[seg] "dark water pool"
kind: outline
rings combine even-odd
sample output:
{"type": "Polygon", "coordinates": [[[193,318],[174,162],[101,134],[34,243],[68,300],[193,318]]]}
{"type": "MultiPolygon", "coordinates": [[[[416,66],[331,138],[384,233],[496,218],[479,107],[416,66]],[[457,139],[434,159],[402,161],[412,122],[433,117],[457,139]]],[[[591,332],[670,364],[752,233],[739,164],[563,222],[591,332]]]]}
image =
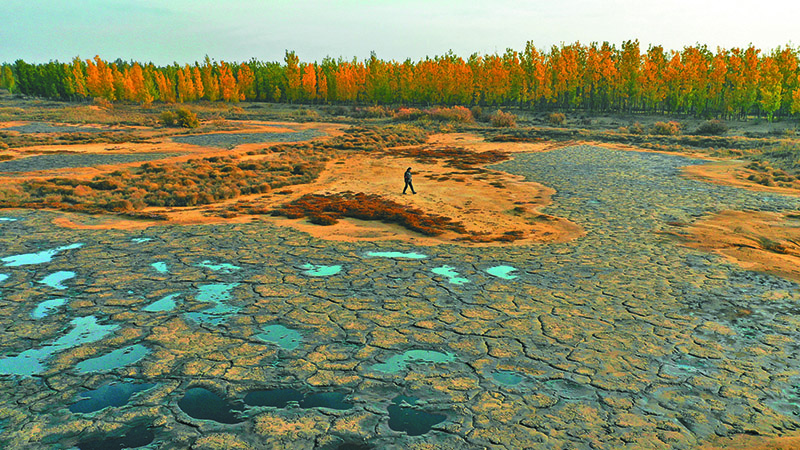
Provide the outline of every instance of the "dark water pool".
{"type": "Polygon", "coordinates": [[[205,388],[197,387],[188,390],[178,403],[180,409],[192,418],[204,420],[211,420],[219,423],[228,424],[233,424],[240,423],[245,420],[239,415],[244,409],[242,405],[229,403],[221,397],[205,388]]]}
{"type": "Polygon", "coordinates": [[[404,432],[411,436],[417,436],[422,435],[430,431],[433,426],[446,420],[447,416],[440,414],[430,413],[414,407],[417,403],[419,399],[414,397],[402,396],[394,397],[391,404],[387,409],[389,413],[389,419],[388,424],[389,428],[395,431],[404,432]]]}
{"type": "Polygon", "coordinates": [[[118,450],[130,448],[138,448],[146,446],[152,443],[155,439],[155,435],[152,429],[147,426],[139,426],[129,430],[121,436],[95,437],[78,443],[77,448],[81,450],[118,450]]]}
{"type": "Polygon", "coordinates": [[[119,407],[127,404],[132,396],[137,393],[154,387],[156,383],[115,382],[100,386],[99,388],[80,394],[80,400],[69,406],[69,410],[74,413],[91,413],[107,407],[119,407]]]}
{"type": "Polygon", "coordinates": [[[269,390],[250,391],[244,398],[244,403],[250,406],[256,406],[282,408],[287,407],[290,402],[297,402],[301,408],[325,408],[337,410],[347,410],[353,408],[353,404],[346,401],[346,394],[333,392],[310,393],[306,394],[294,389],[273,389],[269,390]]]}

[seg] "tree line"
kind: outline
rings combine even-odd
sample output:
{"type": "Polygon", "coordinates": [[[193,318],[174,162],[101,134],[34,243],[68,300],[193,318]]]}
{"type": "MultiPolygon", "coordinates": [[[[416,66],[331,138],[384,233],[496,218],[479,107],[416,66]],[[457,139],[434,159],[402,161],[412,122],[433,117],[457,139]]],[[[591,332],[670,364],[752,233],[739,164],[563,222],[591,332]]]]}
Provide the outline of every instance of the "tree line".
{"type": "Polygon", "coordinates": [[[546,52],[528,42],[523,52],[508,49],[504,54],[474,55],[464,59],[451,53],[417,61],[383,61],[374,54],[364,61],[326,58],[319,62],[301,62],[295,52],[287,51],[283,62],[252,61],[239,63],[218,62],[206,57],[202,63],[162,66],[146,63],[74,58],[70,63],[52,62],[32,65],[21,60],[1,65],[0,87],[25,95],[75,101],[100,98],[108,101],[148,104],[153,102],[178,103],[201,101],[252,101],[335,104],[510,106],[540,110],[570,110],[665,113],[728,118],[757,115],[769,118],[795,116],[800,112],[800,76],[798,50],[788,46],[764,52],[754,47],[710,50],[704,45],[690,46],[678,51],[652,45],[644,52],[637,41],[625,41],[618,47],[607,42],[584,45],[579,42],[552,47],[546,52]]]}

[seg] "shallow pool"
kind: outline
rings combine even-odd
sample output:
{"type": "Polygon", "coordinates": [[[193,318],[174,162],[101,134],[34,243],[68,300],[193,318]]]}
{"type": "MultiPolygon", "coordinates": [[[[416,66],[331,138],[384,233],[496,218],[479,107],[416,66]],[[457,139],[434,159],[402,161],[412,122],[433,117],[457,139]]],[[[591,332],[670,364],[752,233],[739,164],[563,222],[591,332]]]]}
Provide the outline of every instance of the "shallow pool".
{"type": "Polygon", "coordinates": [[[391,373],[395,373],[406,369],[409,363],[447,363],[455,360],[454,354],[428,350],[410,350],[399,355],[395,355],[386,360],[386,362],[373,365],[371,369],[382,372],[391,373]]]}
{"type": "Polygon", "coordinates": [[[198,302],[204,302],[213,303],[213,306],[199,311],[186,312],[186,316],[198,323],[208,323],[217,325],[226,320],[230,315],[238,313],[241,308],[227,304],[226,301],[230,299],[232,289],[239,285],[239,283],[231,283],[229,284],[212,284],[200,286],[199,291],[195,298],[198,302]]]}
{"type": "Polygon", "coordinates": [[[31,317],[35,319],[40,319],[45,317],[52,313],[59,308],[65,305],[68,299],[62,298],[54,299],[47,300],[40,302],[37,306],[31,313],[31,317]]]}
{"type": "Polygon", "coordinates": [[[517,275],[513,275],[510,273],[517,271],[515,267],[503,265],[499,265],[501,266],[496,266],[486,269],[486,272],[494,276],[502,279],[511,280],[517,278],[517,275]]]}
{"type": "Polygon", "coordinates": [[[142,310],[146,312],[161,312],[170,311],[174,309],[177,305],[175,299],[182,294],[180,293],[176,293],[165,296],[161,299],[154,302],[143,308],[142,310]]]}
{"type": "Polygon", "coordinates": [[[76,368],[79,373],[86,373],[108,371],[130,365],[140,360],[147,355],[150,351],[146,346],[139,344],[136,344],[126,347],[114,350],[106,354],[93,358],[82,361],[76,364],[76,368]]]}
{"type": "Polygon", "coordinates": [[[302,340],[302,336],[298,331],[291,329],[279,324],[274,324],[272,325],[267,325],[263,327],[264,332],[256,335],[257,338],[270,342],[277,345],[281,348],[287,350],[293,350],[299,346],[302,340]]]}
{"type": "Polygon", "coordinates": [[[462,285],[470,282],[467,278],[461,277],[459,273],[455,271],[455,268],[448,265],[444,265],[433,269],[431,271],[436,274],[447,278],[450,284],[462,285]]]}
{"type": "Polygon", "coordinates": [[[70,332],[51,343],[39,348],[26,350],[17,355],[0,359],[0,374],[28,376],[42,373],[46,370],[45,361],[57,353],[80,345],[99,341],[118,328],[118,325],[105,325],[99,324],[94,316],[74,318],[71,322],[73,328],[70,332]]]}
{"type": "Polygon", "coordinates": [[[196,266],[208,269],[214,271],[220,271],[224,273],[230,273],[237,270],[241,270],[241,267],[227,263],[220,263],[216,264],[209,260],[205,260],[200,263],[196,266]]]}
{"type": "Polygon", "coordinates": [[[391,405],[387,409],[389,416],[388,427],[393,430],[406,433],[410,436],[417,436],[422,435],[430,431],[434,425],[442,422],[447,419],[446,415],[430,413],[414,407],[419,399],[414,397],[404,396],[401,395],[394,398],[391,405]]]}
{"type": "Polygon", "coordinates": [[[101,386],[96,389],[81,393],[77,402],[68,407],[69,411],[83,414],[95,412],[107,407],[118,407],[126,405],[132,396],[137,393],[154,387],[156,383],[112,382],[101,386]]]}
{"type": "Polygon", "coordinates": [[[4,264],[4,266],[13,267],[46,263],[51,262],[53,257],[62,252],[82,247],[85,244],[77,243],[46,250],[40,252],[8,256],[0,259],[4,264]]]}
{"type": "Polygon", "coordinates": [[[238,415],[245,409],[242,405],[229,403],[213,392],[201,387],[196,387],[188,390],[182,398],[178,401],[178,405],[181,410],[192,418],[204,420],[211,420],[219,423],[230,424],[242,423],[245,420],[238,415]]]}
{"type": "Polygon", "coordinates": [[[65,281],[73,278],[76,276],[75,272],[69,271],[60,271],[49,275],[38,282],[44,284],[54,289],[61,290],[67,289],[67,286],[60,284],[65,281]]]}
{"type": "Polygon", "coordinates": [[[310,264],[305,264],[301,267],[304,269],[303,274],[310,276],[316,276],[321,277],[334,275],[340,272],[343,266],[339,265],[332,265],[328,266],[324,265],[317,265],[308,263],[310,264]]]}

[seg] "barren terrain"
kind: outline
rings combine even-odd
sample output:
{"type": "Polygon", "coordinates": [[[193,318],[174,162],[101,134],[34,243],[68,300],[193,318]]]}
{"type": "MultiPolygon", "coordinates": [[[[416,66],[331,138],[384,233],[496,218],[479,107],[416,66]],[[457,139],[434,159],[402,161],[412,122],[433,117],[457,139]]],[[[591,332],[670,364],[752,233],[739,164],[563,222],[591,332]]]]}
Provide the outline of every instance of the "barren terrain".
{"type": "MultiPolygon", "coordinates": [[[[16,195],[24,205],[0,210],[0,442],[12,449],[34,449],[46,443],[64,448],[157,447],[162,449],[281,448],[308,449],[731,448],[756,450],[797,448],[800,371],[797,354],[800,248],[800,199],[790,180],[772,187],[747,179],[758,172],[739,155],[700,149],[662,149],[588,139],[496,139],[497,130],[425,124],[425,131],[383,123],[290,122],[252,119],[201,122],[201,132],[95,121],[83,126],[120,128],[132,142],[115,142],[115,135],[15,135],[13,139],[52,142],[3,149],[12,164],[0,167],[0,201],[16,195]],[[78,209],[107,195],[137,193],[132,183],[146,182],[167,193],[252,173],[271,178],[274,187],[233,196],[193,205],[78,209]],[[368,199],[391,213],[374,217],[351,203],[334,212],[307,200],[301,218],[276,217],[275,211],[306,200],[368,199]],[[443,226],[426,234],[406,227],[417,215],[443,226]],[[405,168],[412,167],[417,194],[401,194],[405,168]]],[[[41,128],[76,125],[58,121],[13,120],[0,126],[41,128]]],[[[621,124],[597,119],[592,126],[614,128],[621,124]]]]}

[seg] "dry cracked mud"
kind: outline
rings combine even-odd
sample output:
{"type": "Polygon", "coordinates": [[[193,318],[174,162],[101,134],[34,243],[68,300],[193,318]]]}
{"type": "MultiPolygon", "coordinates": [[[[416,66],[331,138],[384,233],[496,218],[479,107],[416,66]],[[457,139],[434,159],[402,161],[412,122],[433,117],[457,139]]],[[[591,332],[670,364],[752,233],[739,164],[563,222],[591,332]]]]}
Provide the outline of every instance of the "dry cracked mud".
{"type": "Polygon", "coordinates": [[[417,246],[399,242],[330,242],[258,219],[251,223],[156,227],[139,230],[74,230],[54,226],[55,213],[23,210],[2,211],[0,223],[0,443],[6,448],[250,448],[345,449],[696,448],[718,437],[797,435],[800,426],[799,285],[783,278],[742,269],[718,256],[682,245],[665,233],[673,222],[690,222],[722,210],[797,211],[798,198],[715,185],[680,177],[680,167],[700,163],[680,156],[619,151],[583,145],[523,155],[492,167],[527,178],[557,191],[545,212],[578,223],[587,233],[569,242],[505,247],[417,246]],[[124,392],[126,401],[86,413],[74,405],[98,391],[124,392]],[[290,398],[277,406],[254,406],[245,400],[260,390],[290,398]],[[429,430],[402,427],[429,420],[429,430]]]}

